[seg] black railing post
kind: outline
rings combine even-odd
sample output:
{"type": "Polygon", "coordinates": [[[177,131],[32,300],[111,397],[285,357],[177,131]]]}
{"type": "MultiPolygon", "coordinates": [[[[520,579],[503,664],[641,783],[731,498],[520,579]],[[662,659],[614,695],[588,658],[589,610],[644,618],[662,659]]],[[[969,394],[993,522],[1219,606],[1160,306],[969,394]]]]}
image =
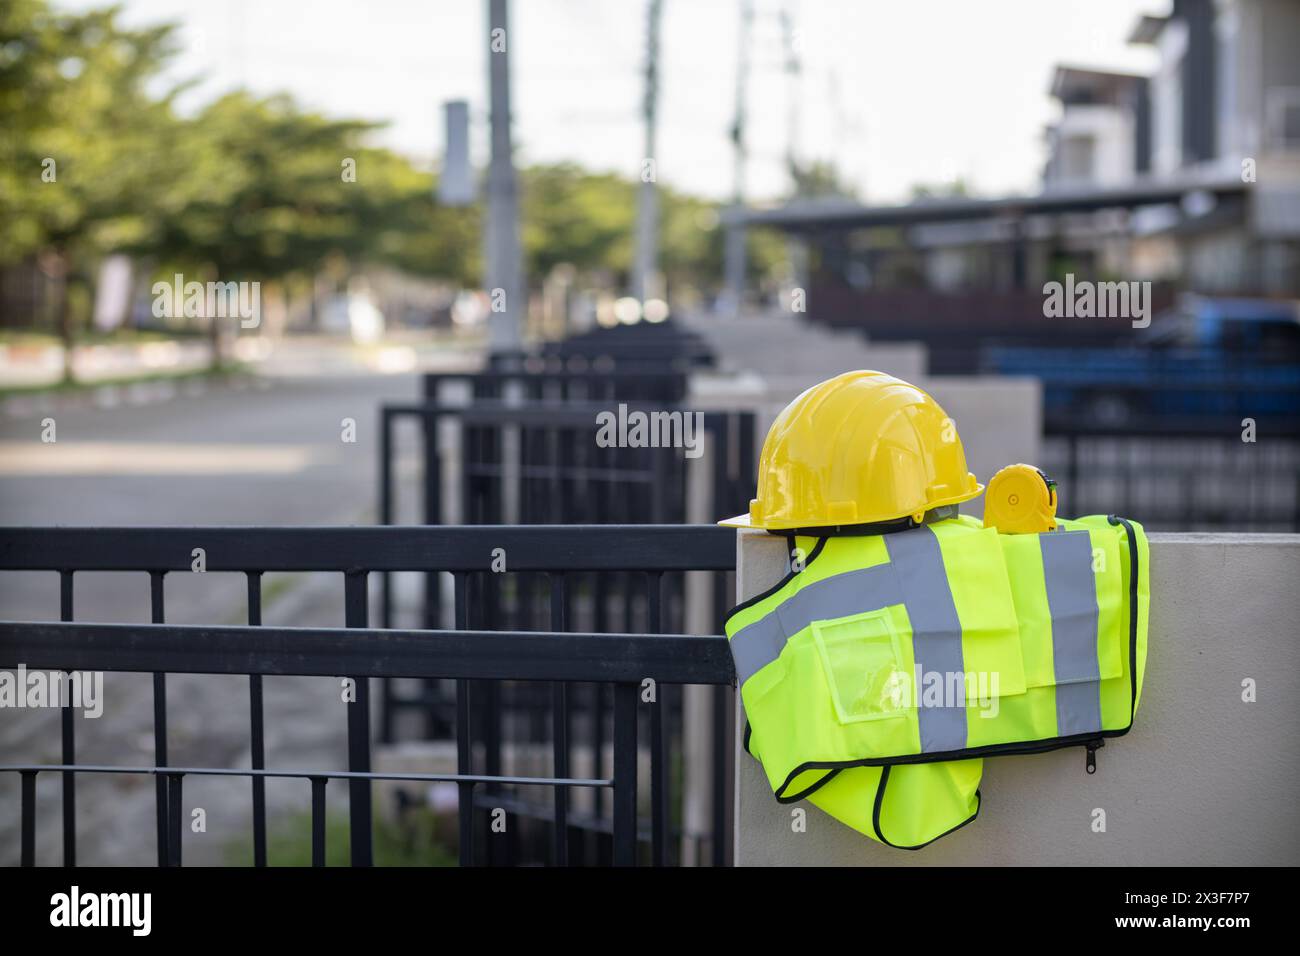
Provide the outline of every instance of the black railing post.
{"type": "MultiPolygon", "coordinates": [[[[166,677],[164,672],[153,672],[154,733],[155,767],[167,767],[166,677]]],[[[159,774],[155,780],[157,852],[158,867],[165,867],[168,861],[167,786],[164,778],[159,774]]],[[[156,624],[165,623],[164,604],[164,571],[150,571],[151,599],[151,621],[156,624]]]]}
{"type": "MultiPolygon", "coordinates": [[[[393,521],[393,445],[392,440],[393,414],[386,405],[380,408],[378,503],[378,523],[382,526],[392,525],[393,521]]],[[[391,744],[394,740],[394,723],[396,700],[392,679],[386,678],[380,681],[380,741],[391,744]]],[[[379,603],[380,627],[388,630],[393,624],[391,571],[380,571],[379,603]]]]}
{"type": "MultiPolygon", "coordinates": [[[[558,778],[568,777],[569,773],[569,709],[568,686],[566,682],[557,681],[552,684],[552,715],[553,775],[558,778]]],[[[568,866],[568,788],[557,785],[554,795],[554,862],[556,866],[568,866]]],[[[550,575],[550,625],[552,632],[566,631],[566,577],[561,573],[550,575]]]]}
{"type": "MultiPolygon", "coordinates": [[[[76,850],[75,793],[75,772],[68,771],[61,774],[62,790],[63,836],[63,864],[66,868],[75,866],[76,850]]],[[[65,766],[75,765],[75,727],[71,693],[63,703],[61,716],[62,746],[62,761],[65,766]]],[[[60,575],[60,621],[73,622],[73,570],[61,570],[60,575]]],[[[73,673],[65,671],[65,676],[70,680],[73,673]]]]}
{"type": "MultiPolygon", "coordinates": [[[[651,748],[650,752],[651,772],[652,865],[665,866],[667,861],[666,851],[668,834],[670,785],[667,746],[668,736],[665,732],[665,711],[668,705],[668,687],[656,684],[654,701],[650,711],[651,748]]],[[[650,571],[647,575],[647,612],[649,633],[661,633],[662,573],[650,571]]]]}
{"type": "MultiPolygon", "coordinates": [[[[426,410],[421,416],[423,431],[423,451],[424,459],[422,488],[424,524],[436,526],[443,524],[442,499],[441,460],[438,448],[439,416],[433,410],[426,410]]],[[[423,615],[424,627],[431,630],[441,627],[441,597],[437,572],[427,572],[424,576],[425,594],[425,603],[423,615]]]]}
{"type": "MultiPolygon", "coordinates": [[[[424,459],[422,487],[423,505],[423,523],[427,525],[441,525],[443,521],[441,459],[438,443],[440,417],[431,411],[421,415],[424,459]]],[[[427,629],[443,628],[441,580],[437,571],[426,571],[423,576],[423,595],[422,626],[427,629]]],[[[425,736],[431,738],[440,727],[441,719],[434,702],[441,690],[437,681],[427,680],[421,682],[422,691],[427,700],[424,718],[425,736]]],[[[438,391],[435,384],[434,395],[438,391]]]]}
{"type": "Polygon", "coordinates": [[[614,687],[613,852],[613,863],[618,866],[632,866],[636,865],[637,845],[637,714],[638,684],[619,681],[614,687]]]}
{"type": "Polygon", "coordinates": [[[326,863],[326,790],[327,778],[313,775],[310,779],[312,791],[311,799],[312,845],[312,867],[324,867],[326,863]]]}
{"type": "MultiPolygon", "coordinates": [[[[250,737],[250,766],[255,770],[265,769],[263,681],[260,674],[249,675],[250,737]]],[[[252,790],[254,865],[261,868],[267,866],[265,787],[265,778],[255,774],[251,779],[252,790]]],[[[260,626],[262,622],[261,607],[261,591],[262,571],[246,572],[248,614],[249,626],[260,626]]]]}
{"type": "MultiPolygon", "coordinates": [[[[378,523],[384,526],[393,524],[393,445],[392,441],[393,415],[387,407],[381,407],[380,417],[378,523]]],[[[392,627],[391,586],[391,573],[385,570],[380,576],[380,627],[387,629],[392,627]]]]}
{"type": "Polygon", "coordinates": [[[728,784],[734,757],[730,731],[732,726],[733,696],[728,686],[720,685],[712,689],[712,789],[711,810],[713,831],[711,840],[712,862],[715,867],[726,867],[729,842],[728,823],[731,817],[729,802],[731,790],[728,784]]]}
{"type": "Polygon", "coordinates": [[[22,771],[20,775],[20,795],[21,835],[20,862],[23,867],[35,867],[35,791],[36,771],[22,771]]]}
{"type": "Polygon", "coordinates": [[[168,792],[169,835],[168,846],[168,867],[180,867],[182,863],[182,823],[183,819],[182,774],[168,773],[166,777],[168,792]]]}
{"type": "MultiPolygon", "coordinates": [[[[369,679],[365,677],[353,677],[356,699],[348,704],[348,746],[350,771],[368,773],[371,769],[369,697],[369,679]]],[[[371,783],[366,779],[351,779],[350,784],[349,811],[352,866],[369,866],[373,863],[372,850],[371,783]]],[[[352,570],[345,573],[345,623],[348,628],[365,628],[368,623],[368,602],[367,575],[365,571],[352,570]]]]}
{"type": "MultiPolygon", "coordinates": [[[[472,773],[472,746],[470,716],[470,681],[458,678],[455,685],[456,704],[457,773],[462,776],[472,773]]],[[[458,812],[459,834],[458,854],[460,867],[473,866],[473,828],[474,784],[461,781],[458,785],[458,812]]],[[[454,577],[454,604],[455,626],[458,630],[468,630],[468,572],[455,572],[454,577]]]]}

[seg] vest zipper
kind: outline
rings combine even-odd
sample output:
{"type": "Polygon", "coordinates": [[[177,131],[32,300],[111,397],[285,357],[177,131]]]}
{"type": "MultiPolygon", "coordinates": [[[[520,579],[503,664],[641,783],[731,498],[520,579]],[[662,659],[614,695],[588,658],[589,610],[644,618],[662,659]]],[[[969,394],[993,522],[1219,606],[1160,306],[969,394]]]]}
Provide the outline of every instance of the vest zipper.
{"type": "Polygon", "coordinates": [[[1096,761],[1096,751],[1105,745],[1104,738],[1099,738],[1085,743],[1086,751],[1086,773],[1090,775],[1095,773],[1097,768],[1096,761]]]}

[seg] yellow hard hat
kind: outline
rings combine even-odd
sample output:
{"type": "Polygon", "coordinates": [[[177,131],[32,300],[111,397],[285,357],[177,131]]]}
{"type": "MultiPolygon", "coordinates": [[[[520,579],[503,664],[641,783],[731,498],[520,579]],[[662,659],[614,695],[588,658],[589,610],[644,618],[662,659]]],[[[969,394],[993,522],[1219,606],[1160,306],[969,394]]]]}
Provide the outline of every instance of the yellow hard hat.
{"type": "Polygon", "coordinates": [[[719,522],[724,525],[778,530],[871,524],[911,518],[919,524],[926,511],[972,499],[984,489],[967,469],[964,452],[953,422],[927,393],[909,383],[877,371],[860,370],[844,373],[806,390],[778,415],[765,440],[759,463],[757,497],[751,501],[749,514],[719,522]]]}

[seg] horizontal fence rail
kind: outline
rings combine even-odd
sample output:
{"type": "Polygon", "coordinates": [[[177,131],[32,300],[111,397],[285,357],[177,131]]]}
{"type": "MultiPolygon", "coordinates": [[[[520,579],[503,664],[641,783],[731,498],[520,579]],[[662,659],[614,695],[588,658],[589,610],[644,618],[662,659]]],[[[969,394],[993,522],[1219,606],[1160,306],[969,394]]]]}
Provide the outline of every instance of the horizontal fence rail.
{"type": "MultiPolygon", "coordinates": [[[[661,580],[669,572],[735,570],[733,532],[710,526],[595,525],[312,528],[221,527],[0,529],[0,570],[58,572],[61,622],[0,624],[0,665],[67,671],[139,671],[154,674],[154,763],[128,772],[155,775],[159,865],[179,863],[178,820],[181,779],[189,773],[248,776],[252,782],[254,863],[266,865],[265,779],[282,774],[264,766],[263,675],[350,676],[356,683],[356,702],[347,709],[348,769],[283,773],[312,781],[313,859],[323,843],[324,783],[329,779],[348,780],[352,863],[368,866],[372,858],[370,782],[408,779],[408,775],[372,773],[368,685],[371,677],[455,681],[454,709],[461,863],[474,863],[474,808],[511,804],[503,786],[553,785],[556,794],[550,811],[522,808],[554,825],[553,863],[567,863],[570,828],[607,833],[614,862],[635,862],[637,841],[649,840],[653,863],[666,862],[669,780],[662,707],[650,709],[651,814],[647,830],[637,825],[635,800],[640,681],[712,685],[729,694],[733,671],[724,638],[664,634],[661,580]],[[167,673],[249,674],[251,765],[247,771],[170,767],[167,752],[167,673]],[[502,772],[495,681],[549,682],[553,774],[513,776],[502,772]],[[369,628],[368,574],[389,571],[449,573],[454,584],[454,627],[446,630],[369,628]],[[166,575],[192,572],[193,549],[204,548],[207,571],[243,572],[247,579],[248,626],[166,625],[164,607],[166,575]],[[262,576],[281,571],[333,571],[343,577],[346,628],[288,628],[262,625],[262,576]],[[647,628],[612,634],[575,629],[567,610],[570,578],[605,572],[643,578],[647,628]],[[148,574],[152,624],[73,623],[73,585],[77,571],[116,571],[148,574]],[[540,576],[550,587],[550,629],[514,631],[481,627],[486,584],[504,576],[492,571],[494,549],[507,549],[511,574],[540,576]],[[569,774],[573,684],[594,684],[595,772],[579,779],[569,774]],[[567,792],[578,786],[613,792],[608,820],[598,799],[594,818],[570,817],[567,792]],[[613,773],[604,775],[599,758],[605,737],[601,687],[612,686],[613,773]],[[473,724],[488,724],[483,755],[477,758],[473,724]]],[[[22,779],[22,859],[32,860],[34,780],[38,773],[60,774],[63,782],[64,864],[75,865],[76,748],[71,706],[64,706],[62,759],[56,765],[8,764],[22,779]]],[[[728,806],[714,800],[713,860],[721,864],[728,806]]],[[[99,764],[85,766],[88,773],[112,772],[99,764]]]]}
{"type": "Polygon", "coordinates": [[[193,547],[205,547],[208,571],[491,571],[492,549],[504,548],[510,556],[509,568],[541,572],[735,570],[735,536],[732,530],[715,526],[599,525],[501,525],[493,526],[418,526],[290,528],[224,526],[79,528],[0,528],[0,570],[191,571],[193,547]]]}
{"type": "Polygon", "coordinates": [[[0,653],[11,667],[23,662],[28,668],[147,672],[160,669],[187,673],[307,676],[419,677],[617,682],[650,679],[665,683],[725,684],[731,682],[731,656],[724,638],[692,635],[640,635],[555,632],[447,631],[182,625],[0,622],[0,653]],[[154,666],[164,660],[170,668],[154,666]]]}
{"type": "Polygon", "coordinates": [[[683,401],[689,388],[687,375],[681,372],[663,372],[661,364],[630,368],[621,363],[616,367],[594,368],[578,371],[568,368],[555,368],[555,362],[533,357],[511,364],[503,362],[486,371],[428,373],[422,378],[423,397],[430,402],[448,401],[451,396],[449,386],[458,387],[475,400],[502,398],[509,392],[531,400],[564,401],[641,401],[668,404],[683,401]]]}

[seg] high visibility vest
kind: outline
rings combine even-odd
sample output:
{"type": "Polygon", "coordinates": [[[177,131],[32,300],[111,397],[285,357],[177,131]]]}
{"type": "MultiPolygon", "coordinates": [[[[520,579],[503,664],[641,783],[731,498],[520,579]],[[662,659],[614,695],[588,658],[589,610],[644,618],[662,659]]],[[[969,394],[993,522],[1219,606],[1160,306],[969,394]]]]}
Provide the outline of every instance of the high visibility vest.
{"type": "Polygon", "coordinates": [[[1085,745],[1093,771],[1095,749],[1107,738],[1127,733],[1137,709],[1145,666],[1148,616],[1147,541],[1139,524],[1123,519],[1095,516],[1059,522],[1059,530],[1041,534],[1001,534],[966,516],[890,534],[796,539],[791,572],[776,586],[734,609],[725,622],[748,720],[746,747],[761,762],[778,801],[793,802],[805,798],[875,839],[901,847],[923,844],[970,821],[978,810],[981,758],[1085,745]]]}

